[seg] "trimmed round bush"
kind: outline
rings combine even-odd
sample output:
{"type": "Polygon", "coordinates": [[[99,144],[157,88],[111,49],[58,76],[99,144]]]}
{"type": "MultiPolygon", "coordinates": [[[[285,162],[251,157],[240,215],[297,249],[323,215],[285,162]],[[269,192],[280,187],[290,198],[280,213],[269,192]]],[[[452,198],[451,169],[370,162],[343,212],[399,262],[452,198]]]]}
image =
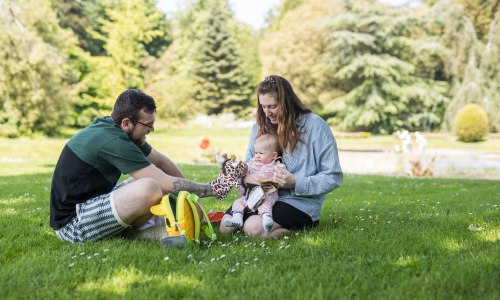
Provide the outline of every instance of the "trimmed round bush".
{"type": "Polygon", "coordinates": [[[454,121],[454,130],[459,139],[466,142],[471,142],[480,141],[485,135],[487,131],[488,127],[488,117],[486,113],[482,107],[475,103],[471,103],[463,107],[457,114],[454,121]]]}

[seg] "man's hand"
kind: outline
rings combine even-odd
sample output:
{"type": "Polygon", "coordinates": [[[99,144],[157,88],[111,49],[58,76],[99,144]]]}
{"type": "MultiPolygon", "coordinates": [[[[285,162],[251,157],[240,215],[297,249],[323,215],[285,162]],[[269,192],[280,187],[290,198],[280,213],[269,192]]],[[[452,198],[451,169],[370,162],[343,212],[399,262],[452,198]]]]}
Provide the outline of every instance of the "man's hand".
{"type": "Polygon", "coordinates": [[[280,188],[294,188],[295,186],[295,176],[290,172],[280,167],[276,167],[275,174],[275,179],[278,183],[280,188]]]}

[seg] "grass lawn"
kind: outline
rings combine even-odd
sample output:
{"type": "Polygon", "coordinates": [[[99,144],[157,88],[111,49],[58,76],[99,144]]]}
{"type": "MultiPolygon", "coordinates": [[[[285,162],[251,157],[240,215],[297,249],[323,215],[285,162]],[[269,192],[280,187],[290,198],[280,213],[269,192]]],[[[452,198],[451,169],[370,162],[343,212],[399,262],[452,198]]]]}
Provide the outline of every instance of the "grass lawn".
{"type": "MultiPolygon", "coordinates": [[[[218,240],[210,246],[203,244],[199,248],[163,249],[159,242],[131,240],[116,238],[94,243],[72,244],[58,240],[49,225],[49,192],[54,166],[66,140],[47,139],[0,140],[0,299],[100,299],[104,298],[161,299],[385,299],[500,299],[500,181],[453,179],[421,179],[402,177],[366,176],[346,174],[343,185],[326,197],[318,228],[311,231],[291,232],[278,239],[265,241],[246,237],[242,233],[229,236],[218,235],[218,240]],[[467,228],[471,225],[482,230],[472,231],[467,228]]],[[[151,144],[175,158],[197,153],[196,143],[185,145],[201,133],[194,131],[190,134],[180,131],[148,138],[151,144]]],[[[179,165],[188,179],[203,182],[211,180],[219,170],[213,166],[179,165]]],[[[203,200],[206,208],[217,210],[226,209],[237,196],[235,190],[224,203],[213,198],[203,200]]],[[[231,144],[243,144],[243,155],[248,136],[242,131],[241,136],[232,137],[231,144]]],[[[224,132],[214,134],[213,142],[225,147],[224,132]]]]}

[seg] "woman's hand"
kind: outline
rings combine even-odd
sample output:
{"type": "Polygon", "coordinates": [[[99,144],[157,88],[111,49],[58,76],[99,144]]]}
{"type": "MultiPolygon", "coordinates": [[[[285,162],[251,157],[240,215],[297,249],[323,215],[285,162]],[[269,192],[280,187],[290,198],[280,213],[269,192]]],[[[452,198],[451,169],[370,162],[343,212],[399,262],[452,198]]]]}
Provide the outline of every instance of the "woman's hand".
{"type": "Polygon", "coordinates": [[[244,186],[247,186],[247,184],[259,185],[259,178],[258,176],[254,174],[249,174],[251,175],[246,175],[246,176],[242,178],[242,182],[244,186]]]}
{"type": "Polygon", "coordinates": [[[275,179],[278,183],[280,188],[294,188],[295,186],[295,176],[290,172],[280,167],[276,167],[275,170],[275,179]]]}

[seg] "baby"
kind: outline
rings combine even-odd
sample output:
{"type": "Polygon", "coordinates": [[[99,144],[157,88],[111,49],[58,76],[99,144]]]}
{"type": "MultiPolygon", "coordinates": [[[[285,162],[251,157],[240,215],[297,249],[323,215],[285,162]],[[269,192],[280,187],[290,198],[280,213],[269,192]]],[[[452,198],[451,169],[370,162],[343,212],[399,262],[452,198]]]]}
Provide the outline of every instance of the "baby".
{"type": "MultiPolygon", "coordinates": [[[[275,166],[285,167],[276,159],[282,159],[278,157],[279,149],[279,142],[277,136],[270,134],[265,134],[257,139],[254,146],[255,156],[248,162],[249,174],[254,174],[261,178],[272,180],[274,180],[275,166]]],[[[260,206],[258,206],[258,212],[262,217],[263,226],[266,232],[271,232],[273,225],[272,209],[278,198],[277,190],[267,195],[260,206]]],[[[226,227],[243,227],[243,212],[247,207],[247,201],[248,193],[243,193],[241,188],[237,188],[241,195],[246,194],[241,198],[237,199],[232,206],[232,218],[227,218],[223,221],[226,227]]]]}

